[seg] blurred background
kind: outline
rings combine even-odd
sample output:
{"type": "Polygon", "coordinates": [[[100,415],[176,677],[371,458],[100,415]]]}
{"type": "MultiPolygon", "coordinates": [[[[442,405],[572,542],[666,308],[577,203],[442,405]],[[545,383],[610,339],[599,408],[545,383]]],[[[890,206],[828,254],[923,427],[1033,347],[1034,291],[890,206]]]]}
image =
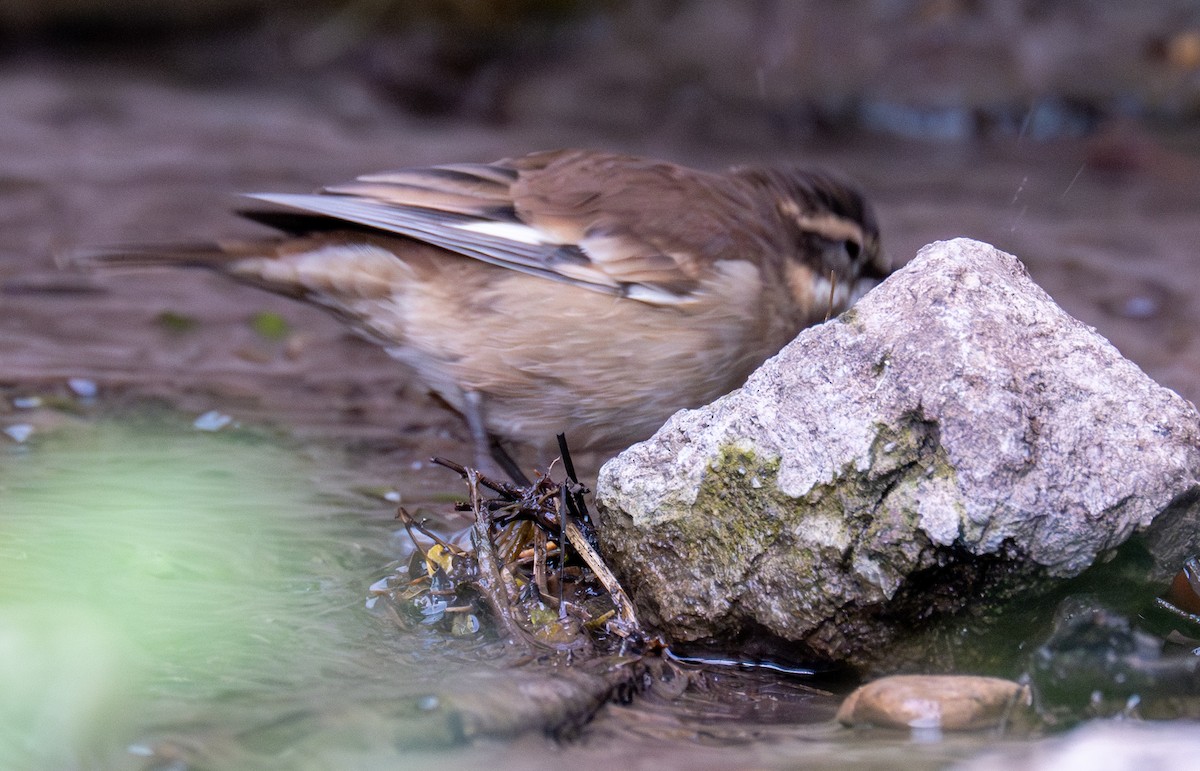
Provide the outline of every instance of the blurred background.
{"type": "Polygon", "coordinates": [[[564,145],[616,149],[714,168],[736,163],[796,162],[832,167],[857,179],[879,211],[887,250],[901,263],[931,240],[962,235],[983,239],[1017,255],[1066,309],[1101,331],[1159,381],[1196,400],[1200,355],[1194,341],[1200,216],[1200,4],[1191,0],[824,0],[601,0],[0,0],[0,375],[10,381],[54,381],[85,374],[109,389],[155,394],[201,410],[216,392],[257,414],[326,433],[350,429],[374,437],[457,429],[428,411],[380,351],[345,339],[341,326],[317,312],[201,275],[82,277],[56,271],[52,255],[77,246],[134,241],[174,241],[265,232],[229,214],[240,191],[304,191],[381,169],[441,162],[487,160],[564,145]],[[245,321],[253,311],[281,316],[273,337],[245,321]],[[405,418],[393,409],[397,394],[418,404],[405,418]]]}
{"type": "Polygon", "coordinates": [[[745,144],[777,143],[858,128],[926,139],[959,140],[1026,132],[1035,138],[1085,134],[1111,116],[1194,117],[1200,97],[1200,11],[1192,0],[1153,0],[1133,6],[1114,0],[894,0],[721,2],[712,0],[451,0],[1,0],[0,27],[10,61],[69,59],[125,65],[177,85],[265,88],[301,85],[381,102],[409,114],[486,123],[567,122],[609,132],[674,132],[697,139],[745,144]]]}
{"type": "Polygon", "coordinates": [[[304,84],[315,92],[340,91],[343,112],[354,97],[385,103],[404,113],[485,123],[564,122],[610,132],[673,132],[697,139],[745,144],[777,143],[858,128],[930,140],[965,140],[1025,132],[1035,138],[1085,134],[1115,115],[1182,119],[1195,115],[1200,94],[1200,11],[1192,0],[1153,0],[1133,6],[1113,0],[893,0],[721,2],[714,0],[244,0],[0,0],[0,26],[6,57],[11,64],[73,60],[126,66],[175,85],[283,89],[304,84]]]}

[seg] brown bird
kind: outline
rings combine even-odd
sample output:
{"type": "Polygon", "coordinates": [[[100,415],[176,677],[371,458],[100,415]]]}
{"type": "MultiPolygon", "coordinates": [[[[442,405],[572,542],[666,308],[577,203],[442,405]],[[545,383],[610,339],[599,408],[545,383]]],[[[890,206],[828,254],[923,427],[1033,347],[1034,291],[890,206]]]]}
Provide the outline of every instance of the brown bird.
{"type": "Polygon", "coordinates": [[[197,265],[328,308],[413,369],[420,381],[465,417],[479,453],[497,452],[501,438],[541,447],[562,431],[575,447],[615,451],[647,437],[678,409],[705,404],[740,385],[751,371],[793,339],[801,329],[843,310],[889,272],[872,210],[851,186],[828,174],[800,169],[736,168],[713,174],[655,160],[598,152],[567,150],[538,153],[488,164],[455,164],[374,174],[312,194],[258,194],[250,197],[287,210],[242,212],[287,234],[281,238],[171,249],[144,248],[100,250],[81,256],[88,263],[197,265]]]}

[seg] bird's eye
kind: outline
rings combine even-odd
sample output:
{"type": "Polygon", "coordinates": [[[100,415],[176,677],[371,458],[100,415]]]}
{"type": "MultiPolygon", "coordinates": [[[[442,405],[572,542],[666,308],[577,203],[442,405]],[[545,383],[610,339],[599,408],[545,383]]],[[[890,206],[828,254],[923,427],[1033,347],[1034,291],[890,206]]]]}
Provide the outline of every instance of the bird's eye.
{"type": "Polygon", "coordinates": [[[853,260],[858,258],[861,252],[861,246],[858,242],[851,240],[847,240],[843,242],[843,247],[849,257],[853,260]]]}

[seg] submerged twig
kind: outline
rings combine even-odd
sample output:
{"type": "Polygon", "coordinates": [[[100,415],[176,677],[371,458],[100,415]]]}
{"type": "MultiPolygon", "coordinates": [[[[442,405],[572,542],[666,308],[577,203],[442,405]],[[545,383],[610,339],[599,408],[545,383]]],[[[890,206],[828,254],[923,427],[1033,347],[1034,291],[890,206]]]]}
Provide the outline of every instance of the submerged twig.
{"type": "Polygon", "coordinates": [[[435,464],[447,468],[456,472],[466,480],[468,476],[468,471],[475,471],[476,482],[500,494],[510,500],[518,500],[522,494],[522,488],[511,483],[495,480],[483,475],[474,469],[469,469],[462,465],[436,455],[429,461],[435,464]]]}
{"type": "Polygon", "coordinates": [[[534,585],[537,589],[540,597],[544,599],[550,594],[547,582],[547,536],[545,530],[537,529],[534,534],[534,542],[533,546],[534,554],[533,566],[534,580],[534,585]]]}
{"type": "Polygon", "coordinates": [[[508,636],[522,639],[525,635],[513,616],[509,598],[496,557],[491,537],[491,522],[484,507],[480,503],[479,488],[480,480],[478,472],[471,468],[465,468],[464,472],[471,500],[472,510],[475,514],[475,520],[472,530],[472,542],[478,567],[479,578],[477,583],[482,597],[489,605],[493,615],[503,626],[508,636]]]}
{"type": "Polygon", "coordinates": [[[418,532],[443,546],[439,549],[423,550],[430,581],[406,592],[421,613],[422,623],[433,623],[445,617],[451,607],[462,613],[463,597],[475,596],[505,638],[522,641],[540,649],[578,650],[580,645],[618,646],[622,652],[644,640],[632,603],[594,546],[589,530],[585,487],[579,483],[564,437],[558,437],[566,479],[560,484],[544,474],[525,487],[489,478],[476,470],[440,457],[432,461],[461,475],[467,484],[470,499],[455,506],[472,514],[471,552],[456,549],[427,531],[403,509],[399,515],[412,537],[418,532]],[[557,608],[550,610],[543,604],[556,602],[557,608]],[[496,497],[484,497],[487,490],[496,497]],[[551,539],[556,549],[548,549],[551,539]]]}
{"type": "Polygon", "coordinates": [[[642,631],[632,603],[614,575],[579,527],[573,522],[566,522],[566,539],[576,550],[592,570],[610,596],[618,616],[625,626],[621,631],[623,636],[642,631]]]}
{"type": "Polygon", "coordinates": [[[566,440],[565,434],[559,433],[556,437],[567,480],[570,484],[569,494],[566,499],[571,516],[581,519],[587,516],[587,511],[583,496],[586,489],[579,482],[566,440]]]}
{"type": "MultiPolygon", "coordinates": [[[[558,542],[561,549],[566,543],[565,531],[566,519],[565,513],[568,508],[567,502],[567,492],[564,485],[560,490],[560,495],[558,500],[559,524],[558,542]]],[[[565,588],[565,578],[564,574],[565,560],[559,560],[558,593],[557,597],[559,618],[565,619],[567,611],[564,592],[565,588]]],[[[564,464],[568,471],[568,476],[574,473],[573,467],[568,462],[564,464]]],[[[565,441],[561,439],[562,435],[560,435],[560,445],[565,446],[565,441]]]]}

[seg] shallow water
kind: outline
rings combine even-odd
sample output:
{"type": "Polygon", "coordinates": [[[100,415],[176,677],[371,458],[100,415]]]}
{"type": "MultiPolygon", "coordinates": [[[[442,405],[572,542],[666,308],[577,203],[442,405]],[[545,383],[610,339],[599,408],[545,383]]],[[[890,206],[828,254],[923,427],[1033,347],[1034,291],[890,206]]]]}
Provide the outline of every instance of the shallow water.
{"type": "Polygon", "coordinates": [[[897,734],[862,734],[837,728],[830,719],[839,699],[800,680],[716,671],[682,697],[653,686],[630,705],[609,704],[589,723],[551,738],[537,715],[510,721],[504,711],[517,708],[514,694],[557,677],[553,664],[519,662],[486,636],[463,640],[417,625],[402,625],[369,602],[371,585],[406,563],[410,546],[387,503],[341,487],[340,474],[355,464],[351,456],[284,441],[255,430],[196,431],[184,415],[169,412],[133,413],[80,421],[0,451],[0,479],[5,511],[0,534],[0,768],[380,768],[433,763],[440,767],[542,767],[652,764],[667,759],[709,769],[739,762],[777,768],[808,761],[853,768],[876,767],[902,746],[909,765],[937,767],[996,741],[997,737],[958,737],[932,743],[897,734]]]}
{"type": "Polygon", "coordinates": [[[429,639],[403,638],[393,625],[366,610],[367,588],[406,555],[386,503],[323,495],[314,482],[313,459],[256,435],[198,433],[177,416],[129,421],[102,420],[5,450],[0,460],[5,512],[0,531],[0,665],[4,767],[64,767],[148,752],[156,736],[232,735],[346,700],[395,693],[458,666],[433,650],[429,639]]]}

